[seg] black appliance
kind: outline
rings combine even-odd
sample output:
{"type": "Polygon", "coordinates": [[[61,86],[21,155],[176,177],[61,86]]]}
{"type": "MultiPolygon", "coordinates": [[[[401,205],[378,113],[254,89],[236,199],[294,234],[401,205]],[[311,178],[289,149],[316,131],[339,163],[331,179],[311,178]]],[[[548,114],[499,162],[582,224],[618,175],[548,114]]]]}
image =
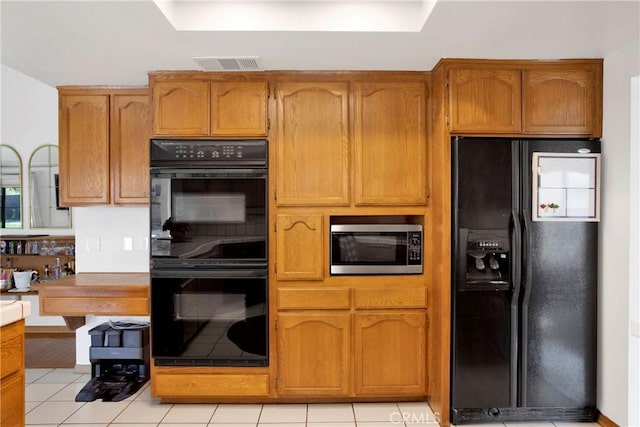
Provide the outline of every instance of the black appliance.
{"type": "Polygon", "coordinates": [[[422,225],[416,224],[335,224],[330,227],[331,236],[330,271],[332,275],[402,274],[421,274],[423,270],[422,259],[422,240],[423,232],[422,225]]]}
{"type": "Polygon", "coordinates": [[[106,401],[121,401],[136,393],[149,378],[149,326],[145,323],[109,322],[98,325],[90,330],[91,342],[89,355],[92,367],[92,378],[77,394],[75,400],[79,402],[92,401],[99,399],[106,401]]]}
{"type": "Polygon", "coordinates": [[[596,395],[598,192],[600,142],[596,140],[517,140],[490,138],[453,138],[452,143],[452,273],[451,423],[456,424],[488,422],[550,420],[589,421],[597,418],[596,395]]]}
{"type": "Polygon", "coordinates": [[[150,210],[151,246],[151,311],[152,355],[157,365],[234,366],[267,366],[268,342],[267,205],[267,140],[182,140],[152,139],[150,162],[151,206],[150,210]]]}

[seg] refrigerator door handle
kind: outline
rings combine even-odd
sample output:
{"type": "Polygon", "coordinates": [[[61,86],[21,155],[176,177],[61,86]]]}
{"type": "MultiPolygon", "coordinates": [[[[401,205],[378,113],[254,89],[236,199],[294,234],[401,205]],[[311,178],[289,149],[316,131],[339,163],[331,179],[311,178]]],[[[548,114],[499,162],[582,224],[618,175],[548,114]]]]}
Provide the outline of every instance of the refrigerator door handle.
{"type": "Polygon", "coordinates": [[[516,407],[518,403],[518,344],[519,300],[521,285],[521,273],[522,269],[520,251],[522,240],[521,222],[517,210],[513,209],[511,213],[512,226],[512,243],[511,256],[513,261],[512,270],[512,294],[510,308],[510,407],[516,407]]]}
{"type": "Polygon", "coordinates": [[[527,391],[528,351],[528,311],[532,288],[532,271],[531,252],[532,254],[531,227],[532,223],[531,218],[531,212],[527,209],[523,209],[524,228],[523,239],[523,263],[524,267],[522,281],[524,292],[522,302],[521,322],[520,379],[520,400],[519,405],[524,407],[527,406],[527,391]]]}

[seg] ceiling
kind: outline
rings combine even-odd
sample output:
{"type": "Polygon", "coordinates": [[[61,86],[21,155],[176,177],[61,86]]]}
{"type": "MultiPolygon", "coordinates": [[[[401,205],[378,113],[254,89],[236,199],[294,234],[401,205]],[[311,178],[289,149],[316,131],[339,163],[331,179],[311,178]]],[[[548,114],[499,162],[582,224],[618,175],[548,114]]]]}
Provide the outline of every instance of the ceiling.
{"type": "Polygon", "coordinates": [[[1,30],[1,58],[3,64],[50,85],[143,85],[147,83],[147,72],[155,70],[198,70],[198,65],[191,58],[209,56],[236,57],[257,56],[261,68],[267,70],[431,70],[440,58],[497,58],[544,59],[604,57],[640,37],[640,0],[622,1],[471,1],[441,0],[436,4],[421,31],[407,32],[383,31],[176,31],[152,0],[120,1],[14,1],[2,0],[0,4],[1,30]]]}

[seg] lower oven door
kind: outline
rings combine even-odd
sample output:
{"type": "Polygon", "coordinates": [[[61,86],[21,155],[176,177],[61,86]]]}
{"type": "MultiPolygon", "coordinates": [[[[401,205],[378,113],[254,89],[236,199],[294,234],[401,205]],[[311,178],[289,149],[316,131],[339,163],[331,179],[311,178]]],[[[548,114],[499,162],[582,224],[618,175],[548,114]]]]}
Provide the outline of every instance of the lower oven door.
{"type": "Polygon", "coordinates": [[[247,270],[151,270],[151,311],[152,355],[157,365],[180,366],[268,366],[268,337],[267,268],[247,270]]]}

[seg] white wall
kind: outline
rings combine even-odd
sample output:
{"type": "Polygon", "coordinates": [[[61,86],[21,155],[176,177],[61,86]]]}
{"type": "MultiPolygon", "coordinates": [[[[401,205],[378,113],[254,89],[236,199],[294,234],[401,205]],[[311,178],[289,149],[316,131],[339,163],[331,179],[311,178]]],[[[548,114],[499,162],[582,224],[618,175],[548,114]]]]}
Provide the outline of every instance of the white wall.
{"type": "Polygon", "coordinates": [[[28,167],[30,157],[36,148],[46,144],[58,145],[58,98],[56,89],[2,64],[1,73],[1,106],[1,118],[0,143],[13,147],[20,155],[22,162],[22,177],[23,229],[11,229],[11,234],[28,234],[32,233],[58,235],[73,235],[73,229],[65,228],[40,228],[33,231],[30,227],[29,190],[28,167]]]}
{"type": "Polygon", "coordinates": [[[149,211],[147,207],[96,207],[74,208],[74,217],[76,233],[76,272],[149,272],[149,245],[148,241],[149,227],[149,211]],[[129,250],[125,250],[125,241],[130,239],[130,243],[129,250]]]}
{"type": "MultiPolygon", "coordinates": [[[[606,57],[604,63],[604,71],[603,164],[602,217],[600,232],[599,298],[598,365],[598,406],[600,411],[619,425],[628,426],[630,406],[636,407],[638,403],[629,400],[630,380],[629,355],[630,329],[629,311],[631,287],[629,278],[630,254],[629,214],[630,210],[630,166],[631,150],[630,131],[632,120],[630,112],[630,79],[640,73],[640,41],[636,41],[606,57]]],[[[639,118],[633,117],[634,123],[639,118]]]]}

